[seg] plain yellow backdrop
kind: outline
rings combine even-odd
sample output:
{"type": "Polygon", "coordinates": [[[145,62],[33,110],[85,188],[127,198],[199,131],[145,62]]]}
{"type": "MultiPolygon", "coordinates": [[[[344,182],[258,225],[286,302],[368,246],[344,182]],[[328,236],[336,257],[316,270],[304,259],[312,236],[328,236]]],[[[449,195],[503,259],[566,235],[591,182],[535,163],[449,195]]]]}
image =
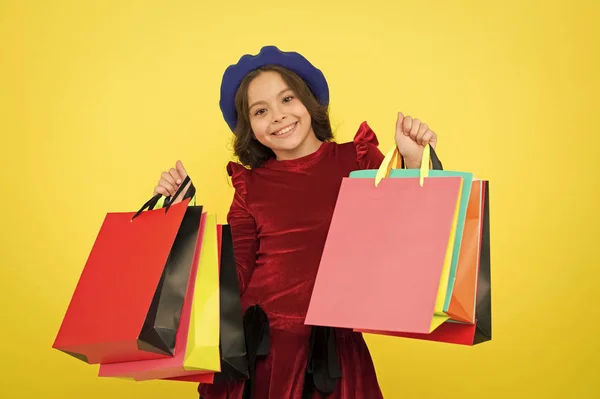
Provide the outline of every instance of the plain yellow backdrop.
{"type": "Polygon", "coordinates": [[[491,181],[493,340],[473,348],[367,335],[385,398],[593,398],[600,367],[598,313],[600,278],[598,250],[598,121],[600,15],[596,1],[330,1],[52,1],[0,1],[0,101],[2,225],[0,397],[8,398],[196,398],[195,384],[162,381],[142,383],[96,377],[97,369],[50,348],[105,212],[136,210],[149,198],[161,172],[181,158],[194,180],[200,200],[223,221],[233,193],[224,166],[231,158],[231,136],[218,108],[220,78],[225,68],[246,53],[255,53],[266,43],[301,52],[325,72],[331,86],[331,113],[338,141],[351,140],[360,123],[366,119],[378,134],[384,151],[392,145],[397,110],[421,118],[440,135],[438,151],[446,169],[470,171],[491,181]]]}

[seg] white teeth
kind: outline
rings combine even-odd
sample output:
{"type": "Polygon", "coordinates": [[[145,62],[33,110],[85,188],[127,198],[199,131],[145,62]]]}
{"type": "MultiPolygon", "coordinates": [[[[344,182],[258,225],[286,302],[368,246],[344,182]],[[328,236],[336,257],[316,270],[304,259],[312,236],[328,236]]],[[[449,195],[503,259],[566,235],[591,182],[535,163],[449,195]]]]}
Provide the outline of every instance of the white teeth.
{"type": "Polygon", "coordinates": [[[279,131],[273,134],[276,135],[281,135],[286,133],[290,131],[295,127],[296,123],[294,123],[294,124],[279,131]]]}

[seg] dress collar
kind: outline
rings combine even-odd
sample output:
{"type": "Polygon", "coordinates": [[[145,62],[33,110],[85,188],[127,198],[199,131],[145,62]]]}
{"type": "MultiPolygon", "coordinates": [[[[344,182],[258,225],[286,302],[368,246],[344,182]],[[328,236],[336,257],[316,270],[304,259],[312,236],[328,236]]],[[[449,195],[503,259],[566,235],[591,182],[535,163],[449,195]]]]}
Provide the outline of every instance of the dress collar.
{"type": "Polygon", "coordinates": [[[266,161],[263,165],[264,168],[271,169],[286,169],[302,167],[309,166],[313,164],[320,159],[323,154],[332,146],[332,142],[323,142],[316,151],[312,153],[299,158],[288,160],[279,160],[272,158],[266,161]]]}

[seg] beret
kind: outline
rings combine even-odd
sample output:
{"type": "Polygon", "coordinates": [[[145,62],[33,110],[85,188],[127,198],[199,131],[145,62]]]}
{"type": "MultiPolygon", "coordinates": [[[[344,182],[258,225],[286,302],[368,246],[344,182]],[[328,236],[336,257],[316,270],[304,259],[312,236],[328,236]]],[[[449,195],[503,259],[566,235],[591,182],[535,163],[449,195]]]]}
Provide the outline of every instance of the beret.
{"type": "Polygon", "coordinates": [[[329,105],[329,90],[328,85],[323,73],[315,67],[303,56],[296,52],[283,52],[275,46],[264,46],[257,55],[246,54],[241,57],[237,63],[229,66],[224,72],[221,85],[220,96],[220,108],[226,122],[233,132],[237,124],[237,113],[235,105],[235,97],[241,83],[247,74],[261,67],[268,65],[277,65],[293,71],[303,79],[319,103],[325,106],[329,105]]]}

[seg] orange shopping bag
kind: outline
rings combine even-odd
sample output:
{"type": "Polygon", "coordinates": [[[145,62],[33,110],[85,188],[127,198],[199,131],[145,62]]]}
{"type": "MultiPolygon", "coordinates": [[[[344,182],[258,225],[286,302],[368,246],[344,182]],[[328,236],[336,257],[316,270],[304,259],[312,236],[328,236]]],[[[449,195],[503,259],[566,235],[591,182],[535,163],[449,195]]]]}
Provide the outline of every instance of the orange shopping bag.
{"type": "Polygon", "coordinates": [[[472,184],[471,193],[469,200],[458,262],[455,284],[448,310],[448,314],[452,320],[475,324],[475,306],[477,274],[479,262],[480,248],[482,228],[483,201],[484,199],[482,189],[484,182],[481,180],[474,180],[472,184]]]}

